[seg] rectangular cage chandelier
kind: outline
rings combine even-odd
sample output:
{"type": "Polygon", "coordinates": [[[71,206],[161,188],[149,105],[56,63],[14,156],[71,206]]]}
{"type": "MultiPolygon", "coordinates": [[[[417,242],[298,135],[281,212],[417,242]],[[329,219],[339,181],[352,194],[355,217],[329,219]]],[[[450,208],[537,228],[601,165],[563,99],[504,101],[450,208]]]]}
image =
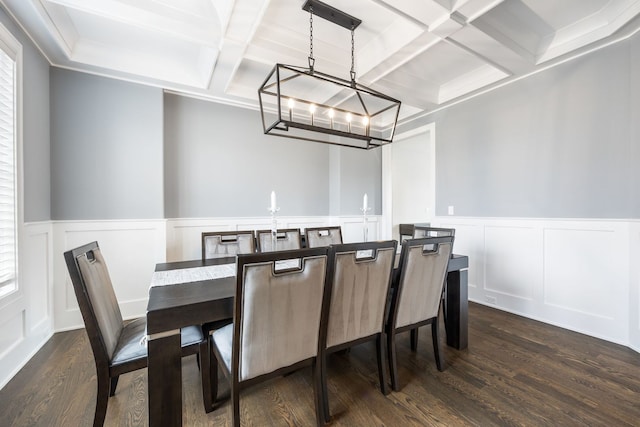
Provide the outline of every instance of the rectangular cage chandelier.
{"type": "Polygon", "coordinates": [[[401,102],[391,97],[357,83],[354,68],[354,30],[362,21],[317,0],[307,0],[302,8],[310,13],[310,43],[309,68],[277,63],[258,90],[264,134],[363,149],[371,149],[391,143],[395,133],[401,102]],[[326,19],[351,31],[351,63],[350,80],[344,79],[314,70],[313,45],[313,15],[326,19]]]}

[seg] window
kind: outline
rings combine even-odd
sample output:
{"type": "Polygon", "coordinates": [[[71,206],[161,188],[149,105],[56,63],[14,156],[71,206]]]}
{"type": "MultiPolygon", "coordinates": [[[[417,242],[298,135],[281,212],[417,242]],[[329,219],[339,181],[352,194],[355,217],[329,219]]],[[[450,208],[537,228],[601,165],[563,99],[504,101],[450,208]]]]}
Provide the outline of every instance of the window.
{"type": "MultiPolygon", "coordinates": [[[[17,178],[16,107],[16,61],[11,52],[4,44],[0,43],[0,297],[7,295],[17,289],[17,178]]],[[[0,42],[4,37],[0,32],[0,42]]]]}

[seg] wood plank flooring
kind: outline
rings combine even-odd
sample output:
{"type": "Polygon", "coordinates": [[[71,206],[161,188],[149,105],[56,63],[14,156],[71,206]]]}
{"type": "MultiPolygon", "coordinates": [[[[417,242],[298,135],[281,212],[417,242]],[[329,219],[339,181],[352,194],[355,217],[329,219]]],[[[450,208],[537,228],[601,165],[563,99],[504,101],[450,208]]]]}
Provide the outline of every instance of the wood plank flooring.
{"type": "MultiPolygon", "coordinates": [[[[410,352],[408,334],[399,336],[398,347],[399,373],[402,390],[385,397],[378,390],[374,345],[366,344],[353,348],[350,353],[333,355],[328,362],[329,395],[333,426],[390,426],[471,425],[482,426],[505,425],[540,426],[640,426],[640,354],[627,348],[479,305],[470,303],[469,322],[469,350],[457,351],[443,346],[447,369],[441,373],[436,370],[430,336],[430,327],[421,329],[418,353],[410,352]]],[[[94,365],[85,330],[57,333],[0,392],[0,426],[91,426],[96,393],[94,365]]],[[[241,418],[244,426],[311,426],[315,422],[310,368],[254,387],[241,394],[241,418]]],[[[146,369],[122,376],[115,396],[110,399],[105,426],[147,426],[147,387],[146,369]]],[[[222,400],[215,412],[204,414],[199,377],[194,355],[183,360],[184,426],[230,425],[230,410],[228,400],[222,400]]],[[[221,394],[228,398],[228,387],[222,379],[221,394]]]]}

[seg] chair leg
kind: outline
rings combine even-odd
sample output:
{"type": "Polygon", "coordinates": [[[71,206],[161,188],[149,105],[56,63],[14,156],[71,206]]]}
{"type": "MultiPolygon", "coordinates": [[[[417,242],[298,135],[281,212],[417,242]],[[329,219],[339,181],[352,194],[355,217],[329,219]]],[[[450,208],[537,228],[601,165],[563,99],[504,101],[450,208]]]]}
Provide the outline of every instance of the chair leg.
{"type": "Polygon", "coordinates": [[[119,376],[115,376],[115,377],[110,378],[110,384],[109,397],[114,396],[117,386],[119,378],[119,376]]]}
{"type": "MultiPolygon", "coordinates": [[[[110,389],[112,383],[106,372],[101,375],[98,371],[97,380],[97,391],[96,406],[94,418],[94,427],[102,427],[105,421],[110,389]]],[[[117,384],[117,377],[115,377],[116,381],[117,384]]]]}
{"type": "Polygon", "coordinates": [[[323,382],[323,375],[322,360],[323,354],[319,354],[314,361],[312,366],[313,372],[313,383],[314,399],[316,414],[316,422],[318,426],[322,426],[327,422],[328,406],[325,393],[326,389],[323,382]],[[327,410],[325,413],[325,407],[327,410]]]}
{"type": "Polygon", "coordinates": [[[327,357],[326,352],[322,351],[320,356],[320,383],[321,387],[323,419],[325,423],[330,422],[330,411],[328,395],[327,376],[327,357]]]}
{"type": "Polygon", "coordinates": [[[378,371],[380,384],[383,395],[388,395],[390,391],[389,390],[387,379],[387,370],[385,353],[386,351],[385,344],[386,346],[386,334],[383,332],[378,335],[376,340],[378,365],[378,371]]]}
{"type": "Polygon", "coordinates": [[[206,414],[213,411],[214,402],[214,398],[212,395],[211,372],[210,374],[211,366],[211,360],[209,346],[209,340],[204,340],[199,347],[199,353],[197,354],[200,364],[201,381],[203,397],[203,402],[206,414]]]}
{"type": "Polygon", "coordinates": [[[446,325],[447,320],[446,303],[446,277],[445,280],[445,290],[442,297],[441,304],[443,316],[443,318],[446,325]]]}
{"type": "Polygon", "coordinates": [[[415,352],[417,351],[418,339],[418,330],[417,326],[416,328],[410,330],[410,337],[411,349],[414,353],[415,352]]]}
{"type": "Polygon", "coordinates": [[[391,382],[392,390],[397,391],[399,390],[398,378],[396,356],[395,333],[394,331],[390,331],[387,335],[387,340],[388,342],[387,347],[389,363],[390,378],[391,382]]]}
{"type": "MultiPolygon", "coordinates": [[[[232,384],[231,389],[231,395],[232,417],[232,423],[234,427],[240,427],[240,415],[239,396],[239,392],[238,387],[232,384]]],[[[232,380],[231,383],[236,382],[232,380]]]]}
{"type": "Polygon", "coordinates": [[[212,351],[210,341],[209,339],[208,354],[209,358],[210,356],[209,375],[209,384],[211,392],[211,406],[212,410],[217,399],[218,389],[218,361],[215,355],[212,351]]]}
{"type": "Polygon", "coordinates": [[[440,350],[439,341],[438,326],[439,322],[438,321],[438,316],[432,320],[431,326],[432,328],[432,338],[435,358],[436,360],[437,369],[442,372],[443,370],[443,358],[440,350]]]}

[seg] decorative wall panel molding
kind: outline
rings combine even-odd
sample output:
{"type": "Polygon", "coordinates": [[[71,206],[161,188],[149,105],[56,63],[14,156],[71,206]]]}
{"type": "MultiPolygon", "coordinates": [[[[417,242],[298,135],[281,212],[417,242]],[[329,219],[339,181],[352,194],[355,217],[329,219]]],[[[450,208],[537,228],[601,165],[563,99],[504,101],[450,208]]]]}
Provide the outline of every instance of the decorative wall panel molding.
{"type": "Polygon", "coordinates": [[[640,253],[640,226],[637,222],[602,220],[577,220],[438,217],[432,222],[440,226],[457,228],[453,252],[470,255],[469,281],[469,299],[476,302],[638,349],[640,345],[640,329],[638,322],[640,275],[640,263],[632,262],[640,253]]]}

